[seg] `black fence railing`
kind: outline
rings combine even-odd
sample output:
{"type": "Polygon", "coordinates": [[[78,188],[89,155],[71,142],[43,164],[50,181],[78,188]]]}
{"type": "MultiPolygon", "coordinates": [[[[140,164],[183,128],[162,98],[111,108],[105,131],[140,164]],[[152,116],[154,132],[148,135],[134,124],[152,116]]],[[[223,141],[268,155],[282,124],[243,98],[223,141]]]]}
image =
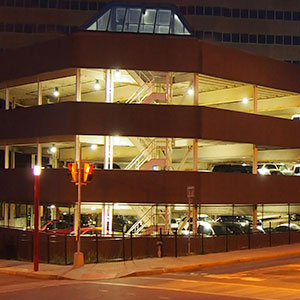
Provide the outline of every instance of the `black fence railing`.
{"type": "MultiPolygon", "coordinates": [[[[162,234],[154,236],[148,235],[146,236],[122,235],[106,237],[102,236],[81,237],[81,251],[84,253],[85,263],[96,263],[112,261],[129,260],[144,258],[166,256],[172,257],[183,256],[191,254],[202,254],[268,247],[300,242],[300,231],[276,232],[269,231],[266,234],[249,232],[248,234],[236,235],[227,235],[212,237],[206,237],[202,235],[192,235],[188,236],[173,234],[175,235],[168,235],[162,234]]],[[[76,249],[76,237],[62,234],[39,233],[39,261],[43,263],[60,264],[68,265],[73,263],[73,256],[76,249]]],[[[0,227],[0,258],[28,261],[33,261],[33,231],[27,231],[16,229],[0,227]]]]}

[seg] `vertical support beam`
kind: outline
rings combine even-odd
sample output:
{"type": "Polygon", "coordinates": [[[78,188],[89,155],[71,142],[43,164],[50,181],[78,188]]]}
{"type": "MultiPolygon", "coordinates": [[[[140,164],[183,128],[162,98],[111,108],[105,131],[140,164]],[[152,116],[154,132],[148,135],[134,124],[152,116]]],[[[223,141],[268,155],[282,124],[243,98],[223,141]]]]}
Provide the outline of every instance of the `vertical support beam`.
{"type": "Polygon", "coordinates": [[[38,106],[42,105],[42,84],[39,80],[37,83],[37,104],[38,106]]]}
{"type": "Polygon", "coordinates": [[[5,169],[9,169],[9,152],[10,148],[7,144],[5,147],[5,151],[4,156],[5,156],[4,163],[4,167],[5,169]]]}
{"type": "Polygon", "coordinates": [[[169,216],[168,209],[168,205],[165,205],[165,216],[164,214],[165,220],[165,228],[164,233],[167,234],[169,233],[169,216]]]}
{"type": "Polygon", "coordinates": [[[36,156],[37,155],[33,154],[31,156],[31,168],[33,168],[35,166],[36,162],[36,156]]]}
{"type": "Polygon", "coordinates": [[[76,70],[76,83],[75,98],[76,102],[81,102],[81,72],[79,68],[77,69],[76,70]]]}
{"type": "Polygon", "coordinates": [[[255,203],[253,206],[253,214],[252,212],[253,220],[253,227],[252,231],[255,232],[257,232],[257,206],[255,203]]]}
{"type": "Polygon", "coordinates": [[[11,148],[11,168],[15,168],[16,162],[15,150],[13,146],[11,148]]]}
{"type": "Polygon", "coordinates": [[[254,143],[253,146],[253,161],[252,172],[253,174],[257,174],[257,167],[258,159],[257,161],[258,151],[257,147],[254,143]]]}
{"type": "Polygon", "coordinates": [[[172,90],[171,77],[170,72],[166,72],[166,102],[167,104],[171,104],[172,103],[172,99],[171,94],[172,96],[172,90]]]}
{"type": "Polygon", "coordinates": [[[255,84],[253,87],[253,111],[255,114],[258,113],[258,88],[255,84]]]}
{"type": "Polygon", "coordinates": [[[42,167],[42,146],[41,144],[37,144],[37,165],[41,167],[42,167]]]}
{"type": "Polygon", "coordinates": [[[9,226],[9,203],[5,203],[4,208],[4,226],[9,226]]]}
{"type": "MultiPolygon", "coordinates": [[[[77,234],[78,231],[80,220],[78,212],[78,202],[75,204],[74,213],[74,230],[77,234]]],[[[80,142],[79,135],[76,135],[75,140],[75,160],[76,162],[80,160],[80,142]]],[[[78,201],[78,199],[76,200],[78,201]]]]}
{"type": "Polygon", "coordinates": [[[5,110],[9,110],[9,90],[7,87],[5,90],[5,110]]]}

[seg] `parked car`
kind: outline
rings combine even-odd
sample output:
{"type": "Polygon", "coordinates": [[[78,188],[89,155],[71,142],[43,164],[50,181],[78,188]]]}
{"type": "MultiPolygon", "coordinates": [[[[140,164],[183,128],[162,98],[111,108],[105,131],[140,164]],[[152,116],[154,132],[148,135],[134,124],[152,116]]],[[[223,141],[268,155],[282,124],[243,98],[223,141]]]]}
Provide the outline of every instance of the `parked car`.
{"type": "Polygon", "coordinates": [[[262,164],[258,164],[258,168],[257,170],[259,174],[264,175],[283,175],[279,169],[277,168],[276,164],[270,163],[264,163],[262,164]]]}
{"type": "Polygon", "coordinates": [[[274,231],[279,232],[286,232],[290,230],[291,231],[298,231],[300,230],[300,226],[296,224],[292,223],[289,224],[287,223],[283,224],[281,224],[275,227],[274,231]]]}
{"type": "Polygon", "coordinates": [[[133,216],[118,215],[114,215],[113,218],[112,230],[118,232],[127,232],[137,220],[137,217],[133,216]]]}
{"type": "Polygon", "coordinates": [[[300,164],[297,164],[293,166],[292,171],[292,175],[296,176],[300,176],[300,164]]]}
{"type": "Polygon", "coordinates": [[[224,225],[235,235],[243,234],[247,233],[243,230],[246,229],[242,227],[241,224],[235,223],[221,223],[224,225]]]}
{"type": "MultiPolygon", "coordinates": [[[[178,220],[178,218],[176,224],[171,222],[171,228],[174,233],[175,231],[175,230],[182,227],[183,225],[183,230],[187,230],[188,228],[189,223],[187,219],[187,216],[184,216],[184,217],[178,220]]],[[[200,222],[201,221],[212,222],[213,220],[206,214],[199,214],[197,218],[197,222],[199,226],[200,222]]],[[[193,219],[194,218],[190,217],[190,224],[193,224],[193,219]]]]}
{"type": "Polygon", "coordinates": [[[276,166],[280,171],[283,175],[289,175],[287,176],[293,175],[293,170],[289,169],[284,163],[277,163],[275,164],[276,166]]]}
{"type": "Polygon", "coordinates": [[[233,233],[228,227],[223,224],[214,221],[212,222],[207,222],[201,221],[197,229],[197,230],[199,234],[203,234],[205,236],[211,236],[209,237],[216,236],[220,236],[224,235],[233,234],[233,233]]]}
{"type": "Polygon", "coordinates": [[[212,172],[217,172],[236,173],[244,173],[251,174],[252,172],[252,166],[244,164],[218,164],[213,167],[212,172]]]}
{"type": "Polygon", "coordinates": [[[71,233],[74,229],[73,225],[71,225],[67,222],[62,220],[51,220],[53,221],[48,221],[43,227],[42,225],[41,231],[43,231],[51,233],[58,233],[67,234],[71,233]]]}

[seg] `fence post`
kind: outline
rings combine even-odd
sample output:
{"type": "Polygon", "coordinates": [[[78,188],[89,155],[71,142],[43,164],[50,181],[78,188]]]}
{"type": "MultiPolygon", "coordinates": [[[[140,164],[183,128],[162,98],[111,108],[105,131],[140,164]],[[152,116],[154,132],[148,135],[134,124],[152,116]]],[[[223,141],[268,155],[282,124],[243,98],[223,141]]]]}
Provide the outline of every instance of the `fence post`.
{"type": "Polygon", "coordinates": [[[161,254],[161,258],[163,255],[163,247],[162,232],[162,228],[160,228],[160,240],[161,254]]]}
{"type": "Polygon", "coordinates": [[[271,222],[269,222],[269,247],[272,247],[272,240],[271,231],[272,227],[271,226],[271,222]]]}
{"type": "Polygon", "coordinates": [[[123,228],[122,230],[122,234],[123,248],[123,261],[127,260],[126,259],[126,257],[125,254],[126,256],[125,251],[125,234],[123,228]]]}
{"type": "Polygon", "coordinates": [[[131,252],[131,260],[133,260],[133,234],[131,230],[130,234],[130,238],[131,252]]]}
{"type": "Polygon", "coordinates": [[[175,257],[179,256],[178,255],[177,242],[177,227],[175,230],[174,240],[175,238],[175,257]]]}

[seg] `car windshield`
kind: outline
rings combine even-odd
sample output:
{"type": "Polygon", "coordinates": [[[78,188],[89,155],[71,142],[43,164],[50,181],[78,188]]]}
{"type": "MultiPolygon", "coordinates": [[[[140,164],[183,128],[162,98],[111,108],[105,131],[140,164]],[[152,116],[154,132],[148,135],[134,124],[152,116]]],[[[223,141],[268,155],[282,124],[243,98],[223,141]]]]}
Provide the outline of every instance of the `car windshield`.
{"type": "Polygon", "coordinates": [[[283,164],[278,164],[280,165],[277,165],[280,171],[288,170],[287,166],[283,164]]]}
{"type": "Polygon", "coordinates": [[[212,224],[212,227],[216,235],[225,235],[227,234],[226,229],[226,227],[224,226],[222,226],[214,224],[213,226],[212,224]]]}

